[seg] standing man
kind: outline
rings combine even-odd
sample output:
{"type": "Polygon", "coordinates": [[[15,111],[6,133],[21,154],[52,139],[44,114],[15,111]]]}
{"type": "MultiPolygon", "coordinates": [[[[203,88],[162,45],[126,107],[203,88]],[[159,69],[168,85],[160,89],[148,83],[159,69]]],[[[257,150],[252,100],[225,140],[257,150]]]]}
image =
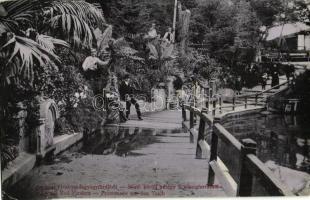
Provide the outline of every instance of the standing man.
{"type": "Polygon", "coordinates": [[[133,92],[134,91],[130,84],[130,80],[128,75],[127,74],[124,78],[124,80],[120,85],[119,90],[121,98],[121,99],[126,101],[126,118],[129,119],[129,117],[131,105],[132,104],[135,106],[136,112],[139,120],[143,120],[141,116],[140,106],[139,105],[137,101],[134,97],[133,92]]]}

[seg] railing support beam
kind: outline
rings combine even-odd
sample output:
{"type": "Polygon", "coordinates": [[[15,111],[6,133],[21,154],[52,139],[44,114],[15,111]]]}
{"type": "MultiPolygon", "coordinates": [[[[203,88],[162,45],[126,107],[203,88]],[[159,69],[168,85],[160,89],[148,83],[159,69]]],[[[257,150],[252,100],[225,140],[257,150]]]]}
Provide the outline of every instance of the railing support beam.
{"type": "Polygon", "coordinates": [[[240,158],[240,171],[239,182],[237,190],[237,196],[251,196],[253,184],[253,175],[247,167],[245,161],[247,154],[252,154],[256,155],[256,152],[257,146],[256,142],[251,139],[244,139],[240,142],[242,143],[240,158]]]}
{"type": "MultiPolygon", "coordinates": [[[[212,126],[211,144],[211,151],[209,163],[210,163],[211,161],[215,161],[217,160],[217,156],[218,136],[215,131],[215,127],[214,126],[215,124],[220,122],[220,119],[218,118],[214,118],[212,126]]],[[[208,185],[213,185],[214,183],[215,178],[215,174],[212,168],[209,164],[208,181],[208,185]]]]}
{"type": "Polygon", "coordinates": [[[187,121],[186,111],[184,105],[184,104],[183,102],[182,109],[182,118],[184,122],[187,121]]]}
{"type": "MultiPolygon", "coordinates": [[[[196,159],[202,159],[202,149],[200,145],[200,141],[205,140],[205,124],[206,124],[205,120],[201,117],[200,118],[198,133],[198,137],[196,147],[196,159]]],[[[203,113],[207,113],[207,112],[206,108],[203,108],[201,112],[203,115],[203,113]]]]}
{"type": "Polygon", "coordinates": [[[232,108],[234,112],[235,110],[235,96],[233,96],[233,107],[232,108]]]}

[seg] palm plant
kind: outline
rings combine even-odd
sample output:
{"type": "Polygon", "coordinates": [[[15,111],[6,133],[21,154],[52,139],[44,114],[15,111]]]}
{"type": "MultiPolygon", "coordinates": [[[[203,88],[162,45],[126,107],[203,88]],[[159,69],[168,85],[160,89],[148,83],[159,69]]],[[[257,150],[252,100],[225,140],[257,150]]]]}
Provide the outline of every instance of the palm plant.
{"type": "Polygon", "coordinates": [[[104,30],[106,26],[102,11],[98,5],[90,4],[82,0],[58,0],[54,1],[50,0],[41,1],[35,0],[21,0],[17,1],[7,1],[0,4],[0,62],[5,64],[1,66],[0,70],[1,84],[10,83],[10,77],[20,77],[24,79],[32,81],[34,66],[54,66],[61,61],[55,53],[55,45],[69,47],[69,42],[74,47],[91,47],[94,41],[94,26],[104,30]]]}
{"type": "Polygon", "coordinates": [[[64,35],[67,41],[72,41],[75,46],[84,45],[91,48],[94,38],[94,27],[98,27],[99,29],[104,30],[107,26],[101,9],[98,4],[91,4],[86,2],[82,0],[57,0],[55,1],[51,1],[51,4],[45,8],[43,14],[45,20],[45,23],[49,25],[51,29],[57,32],[60,31],[61,35],[64,35]]]}
{"type": "Polygon", "coordinates": [[[171,61],[176,57],[173,55],[174,45],[170,44],[167,43],[159,40],[155,40],[153,43],[149,42],[148,45],[147,45],[150,51],[149,59],[152,64],[153,62],[153,66],[154,66],[158,69],[162,70],[163,66],[166,66],[167,62],[171,61]]]}

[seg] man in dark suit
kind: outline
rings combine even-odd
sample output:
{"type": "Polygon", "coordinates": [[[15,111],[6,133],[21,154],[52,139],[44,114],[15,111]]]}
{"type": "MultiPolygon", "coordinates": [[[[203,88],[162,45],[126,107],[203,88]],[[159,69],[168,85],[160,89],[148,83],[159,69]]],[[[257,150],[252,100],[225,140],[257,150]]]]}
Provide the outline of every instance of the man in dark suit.
{"type": "Polygon", "coordinates": [[[135,107],[137,114],[139,120],[142,120],[141,114],[140,107],[137,101],[134,97],[133,92],[134,94],[134,90],[133,88],[130,84],[130,80],[128,75],[127,74],[124,78],[124,80],[120,85],[119,89],[121,100],[127,101],[126,102],[126,118],[129,119],[130,109],[132,103],[135,107]]]}

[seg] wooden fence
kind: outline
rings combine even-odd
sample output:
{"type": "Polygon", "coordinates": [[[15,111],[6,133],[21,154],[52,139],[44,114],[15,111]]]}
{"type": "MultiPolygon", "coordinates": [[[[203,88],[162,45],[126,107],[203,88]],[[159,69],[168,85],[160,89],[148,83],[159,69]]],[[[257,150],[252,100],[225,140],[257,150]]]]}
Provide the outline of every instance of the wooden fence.
{"type": "Polygon", "coordinates": [[[230,196],[257,196],[256,191],[260,196],[263,193],[270,196],[293,196],[293,193],[274,176],[272,172],[256,157],[256,142],[251,139],[244,139],[240,142],[220,124],[221,118],[209,116],[207,108],[200,110],[192,106],[186,104],[182,106],[182,112],[183,124],[188,122],[187,111],[189,111],[190,142],[194,142],[194,136],[195,132],[194,127],[197,119],[199,118],[199,126],[197,135],[196,152],[196,159],[206,159],[210,153],[209,162],[208,184],[213,185],[216,176],[225,192],[230,196]],[[206,128],[208,128],[211,139],[210,146],[206,141],[206,128]]]}
{"type": "MultiPolygon", "coordinates": [[[[267,104],[263,101],[266,101],[268,96],[269,98],[270,97],[281,92],[282,92],[282,90],[274,91],[274,89],[280,88],[280,87],[292,84],[293,84],[293,80],[290,80],[285,82],[270,88],[270,89],[252,94],[240,95],[230,97],[226,97],[226,101],[231,103],[231,105],[228,105],[224,106],[223,103],[223,98],[219,95],[220,96],[210,98],[208,93],[202,97],[202,102],[204,102],[202,106],[206,108],[207,110],[211,110],[213,116],[216,116],[215,115],[218,110],[221,114],[224,110],[228,111],[227,110],[235,111],[237,107],[244,107],[244,109],[247,109],[249,105],[250,106],[263,106],[263,107],[267,104]],[[263,94],[268,94],[267,97],[263,94]]],[[[196,103],[196,101],[194,105],[198,104],[196,103]]]]}

